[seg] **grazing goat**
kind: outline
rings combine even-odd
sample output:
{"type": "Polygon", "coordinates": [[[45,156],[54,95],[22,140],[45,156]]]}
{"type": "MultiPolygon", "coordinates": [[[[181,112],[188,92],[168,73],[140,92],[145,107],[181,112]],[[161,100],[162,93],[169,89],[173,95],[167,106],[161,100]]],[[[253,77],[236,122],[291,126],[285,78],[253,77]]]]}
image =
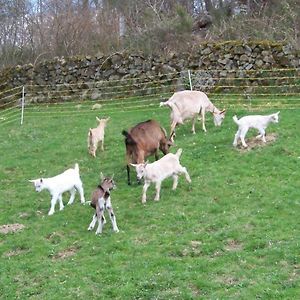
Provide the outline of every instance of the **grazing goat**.
{"type": "Polygon", "coordinates": [[[206,94],[202,92],[198,91],[192,91],[186,90],[184,91],[176,92],[168,101],[164,102],[160,102],[160,106],[169,106],[171,109],[171,116],[170,114],[171,122],[171,126],[170,135],[175,132],[175,127],[179,124],[183,124],[186,119],[192,119],[192,131],[195,135],[195,125],[196,119],[201,113],[202,121],[202,127],[205,132],[207,131],[205,125],[205,113],[208,111],[213,114],[214,122],[215,126],[220,126],[222,122],[225,117],[225,108],[221,111],[214,106],[208,98],[206,94]]]}
{"type": "Polygon", "coordinates": [[[234,122],[238,125],[238,129],[235,135],[234,141],[233,142],[233,146],[236,147],[239,137],[241,140],[242,144],[245,148],[248,146],[245,141],[245,137],[247,133],[250,128],[254,128],[258,130],[260,134],[255,138],[261,138],[264,143],[266,142],[265,135],[265,130],[267,127],[269,123],[278,123],[279,119],[279,112],[276,113],[268,115],[255,115],[245,116],[241,118],[240,117],[239,121],[236,115],[233,117],[234,122]]]}
{"type": "Polygon", "coordinates": [[[161,183],[164,179],[173,176],[173,185],[172,189],[175,190],[177,186],[178,182],[178,174],[184,174],[187,181],[191,184],[191,180],[186,168],[182,166],[179,161],[180,156],[182,152],[182,149],[179,149],[176,154],[169,153],[157,161],[150,163],[130,164],[136,168],[137,177],[140,181],[144,177],[144,182],[142,199],[142,203],[146,203],[146,194],[147,190],[151,183],[156,183],[156,195],[154,199],[157,202],[160,198],[160,193],[161,183]]]}
{"type": "Polygon", "coordinates": [[[64,207],[62,199],[62,194],[68,190],[71,194],[68,205],[73,203],[75,196],[76,190],[80,193],[81,203],[85,203],[84,193],[83,188],[82,182],[80,178],[79,171],[79,167],[77,163],[76,163],[74,168],[75,169],[71,168],[56,176],[49,178],[41,178],[33,180],[28,180],[33,183],[37,192],[41,192],[42,190],[47,189],[50,193],[52,197],[51,200],[51,207],[47,215],[51,215],[54,213],[57,200],[59,201],[60,209],[62,211],[64,207]]]}
{"type": "Polygon", "coordinates": [[[96,153],[98,145],[101,141],[101,150],[104,151],[104,131],[108,121],[110,119],[109,117],[105,119],[99,119],[97,116],[96,119],[98,122],[98,126],[95,128],[90,128],[88,134],[88,145],[89,153],[94,157],[96,157],[96,153]]]}
{"type": "Polygon", "coordinates": [[[165,155],[169,152],[169,149],[172,144],[171,137],[168,140],[165,129],[161,127],[157,121],[153,120],[149,120],[144,122],[139,123],[130,129],[129,132],[123,130],[122,133],[125,137],[126,154],[127,164],[127,171],[128,185],[132,184],[131,183],[130,176],[130,163],[143,163],[147,157],[154,154],[157,161],[158,157],[158,152],[159,148],[165,155]]]}
{"type": "Polygon", "coordinates": [[[102,233],[103,226],[106,222],[104,215],[105,208],[109,211],[109,216],[111,220],[114,232],[120,232],[117,226],[116,219],[111,203],[110,195],[110,191],[115,188],[115,184],[112,177],[101,177],[101,184],[99,184],[95,190],[92,195],[91,205],[96,211],[88,228],[88,230],[92,230],[95,226],[95,225],[98,220],[98,227],[96,231],[96,235],[102,233]]]}

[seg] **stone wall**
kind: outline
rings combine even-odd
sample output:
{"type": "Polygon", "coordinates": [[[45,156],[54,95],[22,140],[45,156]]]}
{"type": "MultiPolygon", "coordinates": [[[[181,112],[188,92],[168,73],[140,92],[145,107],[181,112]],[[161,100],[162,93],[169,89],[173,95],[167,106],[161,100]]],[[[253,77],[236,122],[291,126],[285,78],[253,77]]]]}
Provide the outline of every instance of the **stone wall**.
{"type": "MultiPolygon", "coordinates": [[[[51,91],[64,91],[60,96],[54,97],[53,101],[65,100],[69,97],[78,97],[82,99],[97,99],[103,97],[100,81],[108,82],[107,86],[113,87],[116,81],[125,82],[127,87],[130,79],[138,77],[139,81],[131,81],[138,89],[143,90],[143,86],[137,82],[150,82],[143,93],[148,94],[147,89],[154,85],[155,79],[168,78],[170,85],[178,82],[178,72],[189,70],[201,70],[206,72],[206,84],[210,82],[213,87],[213,82],[209,80],[209,76],[225,78],[229,76],[247,76],[247,72],[258,70],[276,68],[296,68],[300,66],[300,53],[292,50],[290,46],[279,43],[261,42],[244,43],[240,42],[226,42],[213,44],[201,44],[196,48],[192,49],[190,53],[171,53],[167,56],[146,56],[139,54],[125,52],[121,53],[115,53],[109,56],[105,56],[100,54],[94,57],[90,56],[62,58],[55,58],[51,61],[44,61],[33,66],[32,64],[7,69],[0,72],[0,92],[19,86],[26,85],[26,90],[34,101],[38,101],[51,91]]],[[[200,89],[203,84],[202,77],[194,80],[200,89]]]]}

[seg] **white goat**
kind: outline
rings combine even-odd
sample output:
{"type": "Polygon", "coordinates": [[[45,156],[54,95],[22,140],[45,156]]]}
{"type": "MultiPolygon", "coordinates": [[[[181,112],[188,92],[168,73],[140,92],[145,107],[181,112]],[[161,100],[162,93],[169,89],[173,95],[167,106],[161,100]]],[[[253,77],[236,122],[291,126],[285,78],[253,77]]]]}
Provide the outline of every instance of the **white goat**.
{"type": "Polygon", "coordinates": [[[109,117],[105,119],[99,119],[97,116],[96,119],[98,122],[98,126],[95,128],[91,128],[89,129],[88,138],[88,145],[89,153],[94,157],[96,157],[96,151],[99,143],[101,142],[101,150],[104,151],[104,136],[105,132],[104,131],[108,121],[110,119],[109,117]]]}
{"type": "Polygon", "coordinates": [[[269,123],[278,123],[279,119],[279,115],[280,111],[276,113],[268,115],[255,115],[245,116],[241,118],[240,117],[239,121],[236,115],[233,117],[234,122],[238,125],[238,129],[235,135],[234,141],[233,142],[233,146],[237,146],[238,139],[240,138],[243,146],[246,148],[248,146],[245,141],[245,137],[247,133],[250,128],[254,128],[258,130],[260,134],[255,138],[261,138],[263,142],[266,142],[265,135],[265,130],[267,127],[269,123]]]}
{"type": "Polygon", "coordinates": [[[57,200],[59,200],[60,210],[63,210],[64,207],[62,199],[62,194],[68,190],[71,194],[68,204],[72,204],[74,200],[75,196],[76,190],[80,193],[81,203],[85,203],[84,193],[81,179],[79,173],[79,167],[77,163],[76,163],[74,168],[75,169],[71,168],[56,176],[49,178],[41,178],[33,180],[28,180],[34,184],[36,192],[40,192],[45,189],[49,191],[52,197],[51,200],[51,207],[47,215],[51,215],[54,213],[57,200]]]}
{"type": "Polygon", "coordinates": [[[146,203],[146,194],[147,190],[151,183],[156,183],[156,195],[154,200],[157,201],[160,199],[160,194],[161,182],[165,179],[172,176],[173,178],[173,185],[172,189],[175,190],[177,186],[178,182],[178,174],[184,174],[187,181],[191,184],[191,180],[186,168],[182,166],[179,161],[180,156],[182,152],[182,149],[179,149],[176,154],[169,153],[160,159],[152,163],[130,164],[135,167],[137,174],[137,179],[140,180],[144,177],[144,182],[142,199],[142,203],[146,203]]]}
{"type": "Polygon", "coordinates": [[[220,126],[222,122],[225,117],[225,108],[221,111],[212,104],[205,93],[198,91],[192,91],[187,90],[183,91],[177,92],[167,101],[165,102],[160,102],[160,106],[169,106],[171,109],[171,116],[170,114],[171,122],[171,127],[170,136],[175,130],[176,124],[183,124],[186,119],[192,119],[192,131],[195,135],[195,125],[196,119],[201,113],[202,121],[202,127],[205,132],[207,131],[205,125],[205,113],[210,111],[213,115],[214,121],[215,126],[220,126]]]}

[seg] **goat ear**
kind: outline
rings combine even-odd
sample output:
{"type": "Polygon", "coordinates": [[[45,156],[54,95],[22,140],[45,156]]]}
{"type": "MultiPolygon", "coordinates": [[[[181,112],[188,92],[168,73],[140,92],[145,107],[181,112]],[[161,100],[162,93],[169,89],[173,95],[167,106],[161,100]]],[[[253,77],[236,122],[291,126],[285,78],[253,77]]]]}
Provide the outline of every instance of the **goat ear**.
{"type": "Polygon", "coordinates": [[[104,176],[102,172],[100,172],[100,180],[103,181],[104,180],[104,176]]]}
{"type": "Polygon", "coordinates": [[[136,164],[130,163],[131,166],[136,167],[138,165],[136,164]]]}
{"type": "Polygon", "coordinates": [[[226,109],[225,108],[219,113],[221,114],[225,114],[226,113],[226,109]]]}
{"type": "Polygon", "coordinates": [[[100,121],[100,120],[97,116],[96,119],[99,123],[100,121]]]}
{"type": "Polygon", "coordinates": [[[144,167],[146,167],[149,162],[148,160],[144,163],[144,167]]]}
{"type": "Polygon", "coordinates": [[[171,133],[169,138],[170,144],[171,145],[173,145],[174,141],[175,133],[175,131],[171,131],[173,132],[171,133]]]}
{"type": "Polygon", "coordinates": [[[280,111],[279,111],[275,114],[279,115],[280,111]]]}
{"type": "Polygon", "coordinates": [[[106,120],[106,122],[110,120],[110,117],[107,117],[106,120]]]}
{"type": "Polygon", "coordinates": [[[34,183],[36,181],[34,180],[28,180],[29,182],[34,183]]]}

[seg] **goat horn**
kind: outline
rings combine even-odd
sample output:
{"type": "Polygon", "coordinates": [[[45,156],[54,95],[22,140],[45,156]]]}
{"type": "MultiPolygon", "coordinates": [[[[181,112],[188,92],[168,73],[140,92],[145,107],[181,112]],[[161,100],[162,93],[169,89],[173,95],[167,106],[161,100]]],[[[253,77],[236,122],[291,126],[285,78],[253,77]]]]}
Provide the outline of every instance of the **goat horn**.
{"type": "Polygon", "coordinates": [[[104,178],[104,176],[102,172],[100,172],[100,180],[103,180],[104,178]]]}

